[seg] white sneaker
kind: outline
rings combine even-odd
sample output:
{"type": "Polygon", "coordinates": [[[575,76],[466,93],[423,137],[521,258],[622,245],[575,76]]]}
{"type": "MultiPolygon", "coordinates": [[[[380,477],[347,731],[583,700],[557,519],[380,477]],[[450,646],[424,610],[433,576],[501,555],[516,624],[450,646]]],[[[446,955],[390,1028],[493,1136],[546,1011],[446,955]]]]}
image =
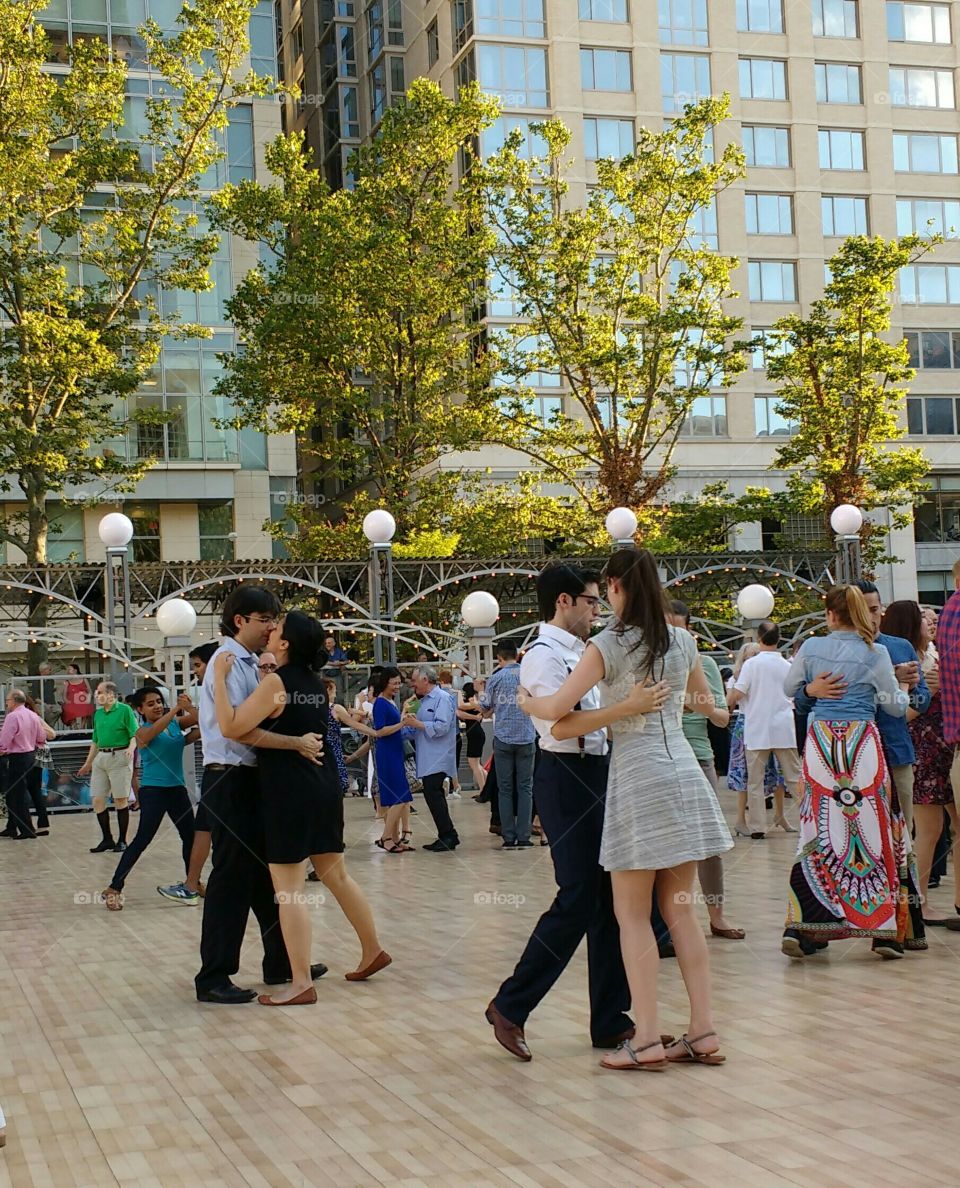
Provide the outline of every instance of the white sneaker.
{"type": "Polygon", "coordinates": [[[448,799],[457,800],[461,800],[461,792],[457,789],[452,789],[447,795],[448,799]]]}
{"type": "Polygon", "coordinates": [[[445,777],[443,781],[442,787],[445,795],[449,798],[451,789],[451,781],[449,777],[445,777]]]}

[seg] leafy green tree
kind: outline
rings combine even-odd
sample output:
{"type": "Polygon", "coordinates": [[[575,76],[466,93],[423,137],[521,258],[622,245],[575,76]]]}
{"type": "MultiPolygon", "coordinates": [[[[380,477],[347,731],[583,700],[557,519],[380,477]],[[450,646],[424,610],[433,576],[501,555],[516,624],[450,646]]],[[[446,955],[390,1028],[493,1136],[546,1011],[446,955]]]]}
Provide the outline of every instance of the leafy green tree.
{"type": "Polygon", "coordinates": [[[516,324],[500,338],[502,384],[499,396],[499,440],[532,458],[550,481],[568,483],[595,515],[622,504],[640,511],[654,503],[673,475],[673,449],[696,399],[728,388],[744,368],[745,345],[733,340],[743,323],[723,310],[736,260],[712,250],[707,237],[716,196],[744,175],[743,152],[732,143],[714,158],[710,137],[730,108],[726,99],[707,99],[690,106],[661,133],[641,128],[634,153],[623,159],[597,162],[598,183],[582,206],[570,201],[566,153],[571,135],[559,120],[533,127],[546,143],[546,156],[524,157],[519,132],[479,171],[498,238],[493,260],[497,300],[512,303],[516,324]],[[558,374],[568,397],[566,411],[556,410],[544,421],[535,410],[526,384],[543,372],[558,374]]]}
{"type": "MultiPolygon", "coordinates": [[[[239,72],[248,47],[247,27],[254,0],[196,0],[182,12],[176,33],[166,38],[152,21],[142,30],[149,65],[164,81],[164,92],[147,101],[149,130],[137,144],[124,139],[123,118],[125,68],[98,38],[74,43],[67,75],[48,72],[49,40],[38,20],[39,0],[0,0],[0,475],[13,476],[25,499],[23,514],[0,524],[0,538],[22,549],[31,564],[45,563],[48,530],[47,499],[71,485],[101,479],[106,487],[131,486],[149,462],[128,463],[104,445],[119,434],[117,400],[134,391],[157,358],[162,335],[204,334],[161,310],[159,291],[210,289],[208,268],[219,241],[215,234],[198,234],[195,204],[201,200],[202,177],[224,152],[220,146],[230,106],[246,96],[266,93],[268,82],[239,72]]],[[[41,624],[46,603],[32,607],[31,623],[41,624]]]]}
{"type": "Polygon", "coordinates": [[[387,111],[374,141],[356,154],[354,187],[331,191],[309,162],[301,137],[282,138],[268,148],[267,160],[277,182],[265,188],[246,181],[217,195],[220,224],[271,252],[270,263],[249,273],[231,304],[231,314],[246,342],[245,354],[232,361],[219,389],[236,403],[241,422],[276,431],[298,431],[305,455],[317,458],[316,479],[348,476],[394,510],[402,529],[413,523],[416,475],[444,455],[479,441],[487,415],[480,397],[491,375],[475,314],[478,287],[483,283],[491,236],[484,228],[479,191],[468,172],[458,184],[450,185],[458,155],[472,161],[474,143],[498,109],[474,87],[464,89],[457,100],[447,99],[436,84],[419,78],[403,102],[387,111]]]}

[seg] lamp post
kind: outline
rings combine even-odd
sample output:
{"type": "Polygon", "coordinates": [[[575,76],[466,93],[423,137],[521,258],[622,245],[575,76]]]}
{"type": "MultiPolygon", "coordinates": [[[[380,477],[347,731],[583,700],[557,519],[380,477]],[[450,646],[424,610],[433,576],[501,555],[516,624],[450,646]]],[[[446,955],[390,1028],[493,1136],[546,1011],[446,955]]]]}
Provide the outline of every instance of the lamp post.
{"type": "MultiPolygon", "coordinates": [[[[128,546],[134,531],[132,521],[124,513],[114,512],[104,516],[98,526],[98,534],[106,549],[106,565],[104,574],[107,627],[113,651],[121,650],[122,654],[129,657],[130,593],[128,558],[128,546]],[[121,633],[119,650],[117,645],[118,627],[121,633]],[[118,623],[118,607],[120,614],[118,623]]],[[[110,676],[114,680],[118,678],[120,665],[118,660],[112,656],[109,661],[110,676]]]]}
{"type": "Polygon", "coordinates": [[[396,640],[393,632],[394,602],[392,551],[392,540],[396,530],[396,523],[393,516],[385,509],[375,509],[367,514],[363,521],[362,529],[370,545],[369,570],[369,594],[371,619],[376,629],[374,635],[374,657],[377,664],[384,663],[383,629],[384,615],[390,627],[387,643],[387,659],[390,664],[396,664],[396,640]]]}
{"type": "Polygon", "coordinates": [[[613,539],[614,547],[618,549],[632,548],[636,546],[634,538],[638,525],[638,519],[634,512],[628,507],[618,507],[611,510],[606,516],[605,525],[606,530],[613,539]]]}
{"type": "MultiPolygon", "coordinates": [[[[181,598],[171,598],[161,604],[156,610],[156,624],[163,638],[163,661],[164,683],[170,693],[171,705],[175,704],[179,693],[188,691],[189,654],[192,644],[192,633],[196,625],[197,615],[194,607],[187,601],[181,598]]],[[[196,792],[196,763],[193,758],[187,763],[185,750],[183,764],[185,786],[192,792],[196,792]]]]}
{"type": "Polygon", "coordinates": [[[750,584],[739,592],[736,603],[742,622],[744,641],[755,640],[759,625],[769,617],[773,610],[775,602],[774,594],[767,586],[760,584],[750,584]]]}
{"type": "Polygon", "coordinates": [[[489,676],[494,664],[493,651],[494,625],[499,617],[500,609],[497,599],[489,592],[478,590],[470,593],[463,600],[461,606],[461,615],[467,628],[467,667],[475,679],[489,676]]]}
{"type": "Polygon", "coordinates": [[[860,534],[863,523],[863,515],[859,508],[851,504],[841,504],[834,509],[830,517],[830,525],[836,535],[837,559],[837,581],[841,584],[847,584],[859,580],[862,575],[862,558],[860,534]]]}

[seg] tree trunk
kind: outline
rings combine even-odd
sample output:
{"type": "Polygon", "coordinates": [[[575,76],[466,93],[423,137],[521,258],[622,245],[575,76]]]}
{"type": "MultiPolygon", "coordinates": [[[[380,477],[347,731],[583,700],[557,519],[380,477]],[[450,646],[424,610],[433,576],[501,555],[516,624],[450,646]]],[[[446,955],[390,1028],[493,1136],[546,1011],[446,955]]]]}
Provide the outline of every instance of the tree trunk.
{"type": "MultiPolygon", "coordinates": [[[[27,512],[26,558],[28,564],[43,567],[47,562],[48,517],[46,507],[46,489],[41,475],[21,476],[21,485],[26,496],[27,512]]],[[[45,628],[48,621],[48,600],[45,596],[36,594],[29,597],[28,606],[28,626],[31,631],[45,628]]],[[[30,675],[37,674],[39,665],[47,660],[48,646],[46,639],[39,639],[35,642],[28,642],[27,653],[27,670],[30,675]]]]}

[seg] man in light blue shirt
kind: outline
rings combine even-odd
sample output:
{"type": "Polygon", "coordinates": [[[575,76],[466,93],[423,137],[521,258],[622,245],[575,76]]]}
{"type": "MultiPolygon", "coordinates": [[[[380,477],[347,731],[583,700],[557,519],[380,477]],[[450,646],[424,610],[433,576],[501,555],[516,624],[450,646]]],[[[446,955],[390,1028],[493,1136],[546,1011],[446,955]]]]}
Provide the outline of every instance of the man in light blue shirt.
{"type": "Polygon", "coordinates": [[[422,781],[424,798],[438,830],[438,840],[422,848],[432,852],[452,852],[459,843],[459,837],[451,819],[443,783],[456,774],[456,748],[457,728],[453,699],[439,686],[437,670],[428,665],[419,665],[412,673],[412,685],[420,703],[416,715],[403,715],[403,737],[415,742],[417,776],[422,781]]]}
{"type": "Polygon", "coordinates": [[[517,660],[517,648],[512,642],[504,641],[497,648],[499,666],[488,681],[479,702],[487,717],[494,717],[494,759],[498,787],[503,849],[527,848],[531,846],[533,776],[536,754],[536,729],[531,718],[518,707],[516,698],[520,683],[520,666],[517,660]]]}

